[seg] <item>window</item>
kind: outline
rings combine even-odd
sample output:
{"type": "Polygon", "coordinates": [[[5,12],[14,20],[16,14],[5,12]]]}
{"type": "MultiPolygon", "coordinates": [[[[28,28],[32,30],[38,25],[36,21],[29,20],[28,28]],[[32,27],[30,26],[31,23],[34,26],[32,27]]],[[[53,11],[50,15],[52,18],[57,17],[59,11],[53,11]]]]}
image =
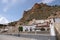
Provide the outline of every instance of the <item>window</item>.
{"type": "Polygon", "coordinates": [[[25,31],[28,31],[28,28],[26,28],[25,31]]]}
{"type": "Polygon", "coordinates": [[[39,30],[44,31],[45,31],[45,28],[42,28],[39,30]]]}

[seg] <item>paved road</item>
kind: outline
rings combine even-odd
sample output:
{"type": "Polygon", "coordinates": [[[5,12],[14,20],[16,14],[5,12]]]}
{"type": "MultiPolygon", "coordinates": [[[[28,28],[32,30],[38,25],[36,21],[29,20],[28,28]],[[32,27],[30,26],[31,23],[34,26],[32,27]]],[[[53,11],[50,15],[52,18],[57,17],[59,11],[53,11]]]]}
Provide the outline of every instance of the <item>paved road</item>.
{"type": "Polygon", "coordinates": [[[31,38],[33,38],[39,40],[55,40],[57,39],[53,36],[45,35],[22,35],[21,33],[20,37],[31,38]]]}
{"type": "Polygon", "coordinates": [[[20,37],[13,36],[5,35],[0,35],[0,40],[37,40],[35,39],[28,38],[20,37]]]}
{"type": "Polygon", "coordinates": [[[56,40],[56,37],[55,36],[45,35],[37,35],[25,34],[21,34],[19,35],[15,34],[14,36],[27,38],[40,40],[56,40]]]}

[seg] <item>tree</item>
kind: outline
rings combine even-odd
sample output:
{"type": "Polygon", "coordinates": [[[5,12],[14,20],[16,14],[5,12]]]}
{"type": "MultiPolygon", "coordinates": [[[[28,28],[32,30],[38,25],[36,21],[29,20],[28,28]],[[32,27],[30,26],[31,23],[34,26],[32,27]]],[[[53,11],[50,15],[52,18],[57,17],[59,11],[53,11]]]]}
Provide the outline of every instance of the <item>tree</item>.
{"type": "Polygon", "coordinates": [[[20,33],[20,30],[22,32],[23,31],[23,27],[21,25],[18,29],[20,33]]]}

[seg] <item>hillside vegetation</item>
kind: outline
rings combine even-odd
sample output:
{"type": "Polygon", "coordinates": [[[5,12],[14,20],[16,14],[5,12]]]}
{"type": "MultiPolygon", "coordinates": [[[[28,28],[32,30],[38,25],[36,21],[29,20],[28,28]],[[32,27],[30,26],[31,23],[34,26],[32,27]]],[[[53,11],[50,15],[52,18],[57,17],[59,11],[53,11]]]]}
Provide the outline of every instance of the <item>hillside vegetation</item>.
{"type": "MultiPolygon", "coordinates": [[[[50,16],[52,15],[55,16],[56,14],[56,12],[60,11],[60,6],[54,5],[55,6],[46,5],[48,4],[39,3],[41,4],[35,3],[32,8],[27,11],[24,11],[23,16],[20,20],[17,21],[18,24],[29,24],[27,23],[33,19],[39,19],[37,20],[42,19],[46,19],[50,16]]],[[[60,14],[59,13],[59,15],[60,15],[60,14]]],[[[13,23],[14,25],[14,22],[13,23]]]]}
{"type": "Polygon", "coordinates": [[[60,11],[60,6],[56,6],[58,5],[51,6],[46,4],[40,3],[41,4],[35,3],[33,7],[29,10],[28,11],[24,11],[23,17],[18,21],[22,24],[26,24],[24,23],[28,22],[33,19],[46,19],[50,16],[52,15],[55,16],[57,11],[60,11]]]}

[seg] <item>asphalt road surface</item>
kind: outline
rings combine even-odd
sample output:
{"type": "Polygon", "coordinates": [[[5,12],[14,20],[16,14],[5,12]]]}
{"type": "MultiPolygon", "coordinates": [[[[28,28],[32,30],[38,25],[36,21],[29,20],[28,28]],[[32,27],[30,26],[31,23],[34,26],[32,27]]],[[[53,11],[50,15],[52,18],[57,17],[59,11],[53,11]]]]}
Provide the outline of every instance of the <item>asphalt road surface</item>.
{"type": "Polygon", "coordinates": [[[20,37],[13,36],[7,35],[0,35],[0,40],[37,40],[35,39],[28,38],[20,37]]]}
{"type": "Polygon", "coordinates": [[[21,37],[33,39],[38,40],[56,40],[56,36],[44,35],[37,35],[25,34],[19,34],[17,35],[16,33],[15,35],[11,35],[14,36],[21,37]]]}

